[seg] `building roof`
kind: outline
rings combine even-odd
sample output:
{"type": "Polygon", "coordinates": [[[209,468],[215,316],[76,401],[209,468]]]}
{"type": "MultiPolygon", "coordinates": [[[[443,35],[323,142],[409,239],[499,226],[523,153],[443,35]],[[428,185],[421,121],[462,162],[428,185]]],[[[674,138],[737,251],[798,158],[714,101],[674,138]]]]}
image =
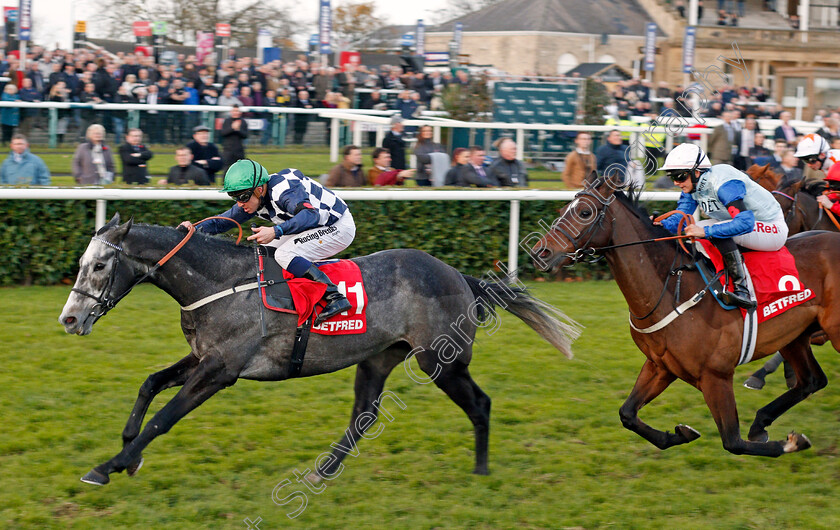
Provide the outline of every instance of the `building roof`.
{"type": "MultiPolygon", "coordinates": [[[[452,32],[455,22],[462,22],[464,32],[481,32],[530,31],[643,36],[648,22],[652,19],[636,0],[504,0],[477,11],[428,29],[429,32],[452,32]]],[[[665,36],[659,29],[658,36],[665,36]]]]}
{"type": "Polygon", "coordinates": [[[568,77],[579,77],[584,78],[599,77],[604,81],[611,82],[621,80],[627,80],[632,78],[631,74],[621,67],[614,63],[582,63],[562,75],[568,77]]]}

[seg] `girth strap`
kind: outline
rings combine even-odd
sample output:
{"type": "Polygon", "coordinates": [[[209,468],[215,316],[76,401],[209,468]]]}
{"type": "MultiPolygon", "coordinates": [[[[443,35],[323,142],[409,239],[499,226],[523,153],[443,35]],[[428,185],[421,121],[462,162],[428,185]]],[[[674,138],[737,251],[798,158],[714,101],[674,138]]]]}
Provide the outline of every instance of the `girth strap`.
{"type": "Polygon", "coordinates": [[[297,328],[291,356],[290,377],[298,377],[301,371],[314,318],[314,311],[301,327],[297,328]]]}
{"type": "Polygon", "coordinates": [[[632,316],[630,316],[629,321],[631,328],[638,332],[646,334],[655,332],[667,326],[668,325],[679,316],[698,303],[705,295],[707,291],[704,289],[699,292],[693,297],[688,300],[677,307],[663,319],[654,325],[647,328],[639,328],[634,325],[632,320],[632,316]]]}

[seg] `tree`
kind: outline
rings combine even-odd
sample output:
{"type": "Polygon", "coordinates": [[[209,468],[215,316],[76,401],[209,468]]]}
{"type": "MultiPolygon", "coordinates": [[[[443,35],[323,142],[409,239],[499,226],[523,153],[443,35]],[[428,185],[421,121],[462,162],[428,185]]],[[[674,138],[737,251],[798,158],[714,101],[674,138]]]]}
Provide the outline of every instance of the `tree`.
{"type": "Polygon", "coordinates": [[[340,41],[345,47],[354,48],[364,41],[367,35],[383,25],[383,21],[374,14],[375,5],[373,1],[343,4],[335,8],[333,14],[333,29],[340,41]]]}
{"type": "Polygon", "coordinates": [[[595,79],[588,78],[583,81],[583,88],[584,92],[583,103],[584,107],[583,112],[583,124],[588,125],[604,125],[605,106],[609,104],[610,98],[604,85],[595,79]]]}
{"type": "Polygon", "coordinates": [[[102,0],[97,3],[97,14],[92,17],[95,32],[110,38],[124,38],[132,33],[132,24],[136,21],[167,21],[167,40],[176,44],[188,44],[194,42],[195,31],[214,31],[216,23],[229,23],[231,27],[231,39],[243,47],[256,47],[257,29],[268,29],[272,34],[276,43],[292,40],[300,26],[292,17],[292,9],[276,7],[271,0],[252,0],[247,3],[216,0],[102,0]]]}
{"type": "Polygon", "coordinates": [[[444,107],[451,119],[462,121],[489,121],[492,116],[493,108],[492,96],[489,92],[486,79],[481,77],[471,79],[470,84],[462,85],[453,82],[442,92],[442,99],[444,107]]]}

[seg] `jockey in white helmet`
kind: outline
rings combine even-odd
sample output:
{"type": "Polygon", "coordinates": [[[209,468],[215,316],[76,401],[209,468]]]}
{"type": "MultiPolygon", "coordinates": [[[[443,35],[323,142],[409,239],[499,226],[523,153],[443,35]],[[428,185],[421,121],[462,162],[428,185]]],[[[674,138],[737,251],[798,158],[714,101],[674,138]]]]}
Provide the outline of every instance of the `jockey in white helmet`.
{"type": "MultiPolygon", "coordinates": [[[[676,147],[670,152],[661,168],[682,191],[676,210],[692,215],[698,207],[709,219],[687,227],[684,234],[707,239],[719,249],[723,257],[727,274],[733,280],[734,292],[726,293],[723,301],[728,304],[746,308],[756,307],[749,297],[742,258],[737,245],[756,250],[769,251],[778,250],[784,245],[788,231],[781,208],[770,192],[758,185],[747,176],[730,165],[722,164],[712,166],[705,152],[694,144],[685,143],[676,147]]],[[[676,214],[663,220],[661,224],[674,234],[677,229],[680,216],[676,214]]]]}

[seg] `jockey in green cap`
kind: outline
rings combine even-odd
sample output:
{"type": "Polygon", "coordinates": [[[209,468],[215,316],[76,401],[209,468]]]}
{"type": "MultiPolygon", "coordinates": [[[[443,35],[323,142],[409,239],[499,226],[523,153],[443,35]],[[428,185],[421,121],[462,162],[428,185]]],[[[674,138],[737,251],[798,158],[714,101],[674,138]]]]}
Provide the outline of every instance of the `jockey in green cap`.
{"type": "MultiPolygon", "coordinates": [[[[294,277],[307,278],[328,285],[325,297],[328,304],[316,320],[316,324],[351,308],[351,304],[332,281],[312,262],[329,258],[347,248],[355,237],[355,225],[347,204],[331,191],[305,176],[299,170],[290,168],[271,175],[262,165],[244,158],[231,165],[224,178],[223,191],[236,201],[235,205],[221,215],[235,220],[241,224],[255,216],[273,223],[272,227],[265,226],[254,228],[254,232],[248,239],[275,248],[275,260],[294,277]]],[[[211,219],[195,228],[209,234],[226,232],[235,226],[232,222],[221,219],[211,219]]],[[[190,226],[186,220],[182,225],[190,226]]]]}

